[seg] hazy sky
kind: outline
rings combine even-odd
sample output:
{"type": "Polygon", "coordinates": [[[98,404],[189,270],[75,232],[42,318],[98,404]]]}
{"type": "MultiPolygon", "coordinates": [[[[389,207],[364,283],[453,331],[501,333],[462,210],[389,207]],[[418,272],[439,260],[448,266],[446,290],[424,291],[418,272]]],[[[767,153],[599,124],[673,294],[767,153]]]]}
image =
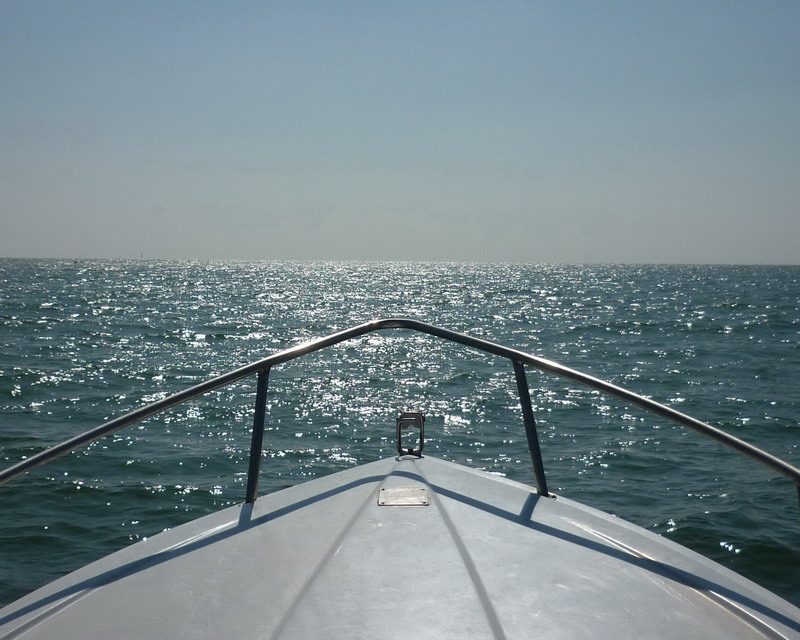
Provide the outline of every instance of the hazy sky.
{"type": "Polygon", "coordinates": [[[1,0],[0,9],[0,256],[233,258],[438,259],[549,262],[800,262],[800,2],[445,2],[118,2],[1,0]]]}

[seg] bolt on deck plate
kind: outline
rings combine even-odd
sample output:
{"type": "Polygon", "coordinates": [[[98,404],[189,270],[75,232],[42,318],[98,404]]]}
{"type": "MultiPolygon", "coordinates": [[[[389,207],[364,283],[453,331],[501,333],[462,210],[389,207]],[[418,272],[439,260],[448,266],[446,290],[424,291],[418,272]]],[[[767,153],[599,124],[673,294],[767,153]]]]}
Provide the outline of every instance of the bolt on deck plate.
{"type": "Polygon", "coordinates": [[[429,497],[427,487],[395,487],[393,488],[380,488],[378,496],[378,506],[429,506],[429,497]]]}

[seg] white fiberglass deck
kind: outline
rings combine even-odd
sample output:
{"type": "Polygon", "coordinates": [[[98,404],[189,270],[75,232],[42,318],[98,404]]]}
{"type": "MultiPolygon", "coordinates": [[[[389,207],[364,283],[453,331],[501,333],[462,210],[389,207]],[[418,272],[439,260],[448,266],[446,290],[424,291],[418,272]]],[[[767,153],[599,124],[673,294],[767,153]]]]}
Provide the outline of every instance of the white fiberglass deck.
{"type": "Polygon", "coordinates": [[[254,505],[229,508],[143,541],[64,577],[0,611],[0,638],[237,638],[548,638],[800,638],[800,611],[764,589],[686,549],[614,517],[563,498],[540,498],[530,487],[433,458],[385,459],[262,497],[254,505]],[[418,503],[414,506],[381,506],[380,502],[418,503]]]}

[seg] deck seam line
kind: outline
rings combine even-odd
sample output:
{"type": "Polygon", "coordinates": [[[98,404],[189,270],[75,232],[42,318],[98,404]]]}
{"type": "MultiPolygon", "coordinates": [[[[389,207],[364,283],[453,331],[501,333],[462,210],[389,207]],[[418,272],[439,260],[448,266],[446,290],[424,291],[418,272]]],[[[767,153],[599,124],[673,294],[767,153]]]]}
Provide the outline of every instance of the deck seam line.
{"type": "Polygon", "coordinates": [[[422,469],[418,467],[417,472],[431,490],[431,502],[434,503],[453,541],[476,591],[477,596],[486,615],[487,621],[493,635],[498,640],[506,640],[507,637],[500,621],[499,617],[492,604],[491,599],[474,562],[463,540],[456,530],[455,526],[438,495],[432,488],[432,484],[422,469]]]}
{"type": "MultiPolygon", "coordinates": [[[[295,613],[300,603],[308,592],[315,581],[338,552],[345,538],[367,507],[374,499],[375,492],[371,489],[363,502],[354,513],[334,540],[317,565],[304,582],[276,626],[274,631],[269,636],[271,640],[278,640],[295,613]]],[[[387,480],[398,467],[400,463],[396,463],[389,472],[385,474],[378,486],[379,490],[387,480]]]]}

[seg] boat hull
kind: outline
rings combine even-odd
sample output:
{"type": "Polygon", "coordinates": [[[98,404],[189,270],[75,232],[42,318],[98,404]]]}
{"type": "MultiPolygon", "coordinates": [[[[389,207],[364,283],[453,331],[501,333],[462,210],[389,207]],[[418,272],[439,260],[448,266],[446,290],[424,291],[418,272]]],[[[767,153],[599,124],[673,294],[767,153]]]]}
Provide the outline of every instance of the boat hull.
{"type": "Polygon", "coordinates": [[[41,588],[0,611],[0,638],[144,638],[186,637],[197,638],[437,638],[707,638],[800,637],[800,609],[708,559],[630,523],[562,497],[541,497],[529,486],[427,456],[384,459],[321,478],[201,518],[128,547],[41,588]]]}

